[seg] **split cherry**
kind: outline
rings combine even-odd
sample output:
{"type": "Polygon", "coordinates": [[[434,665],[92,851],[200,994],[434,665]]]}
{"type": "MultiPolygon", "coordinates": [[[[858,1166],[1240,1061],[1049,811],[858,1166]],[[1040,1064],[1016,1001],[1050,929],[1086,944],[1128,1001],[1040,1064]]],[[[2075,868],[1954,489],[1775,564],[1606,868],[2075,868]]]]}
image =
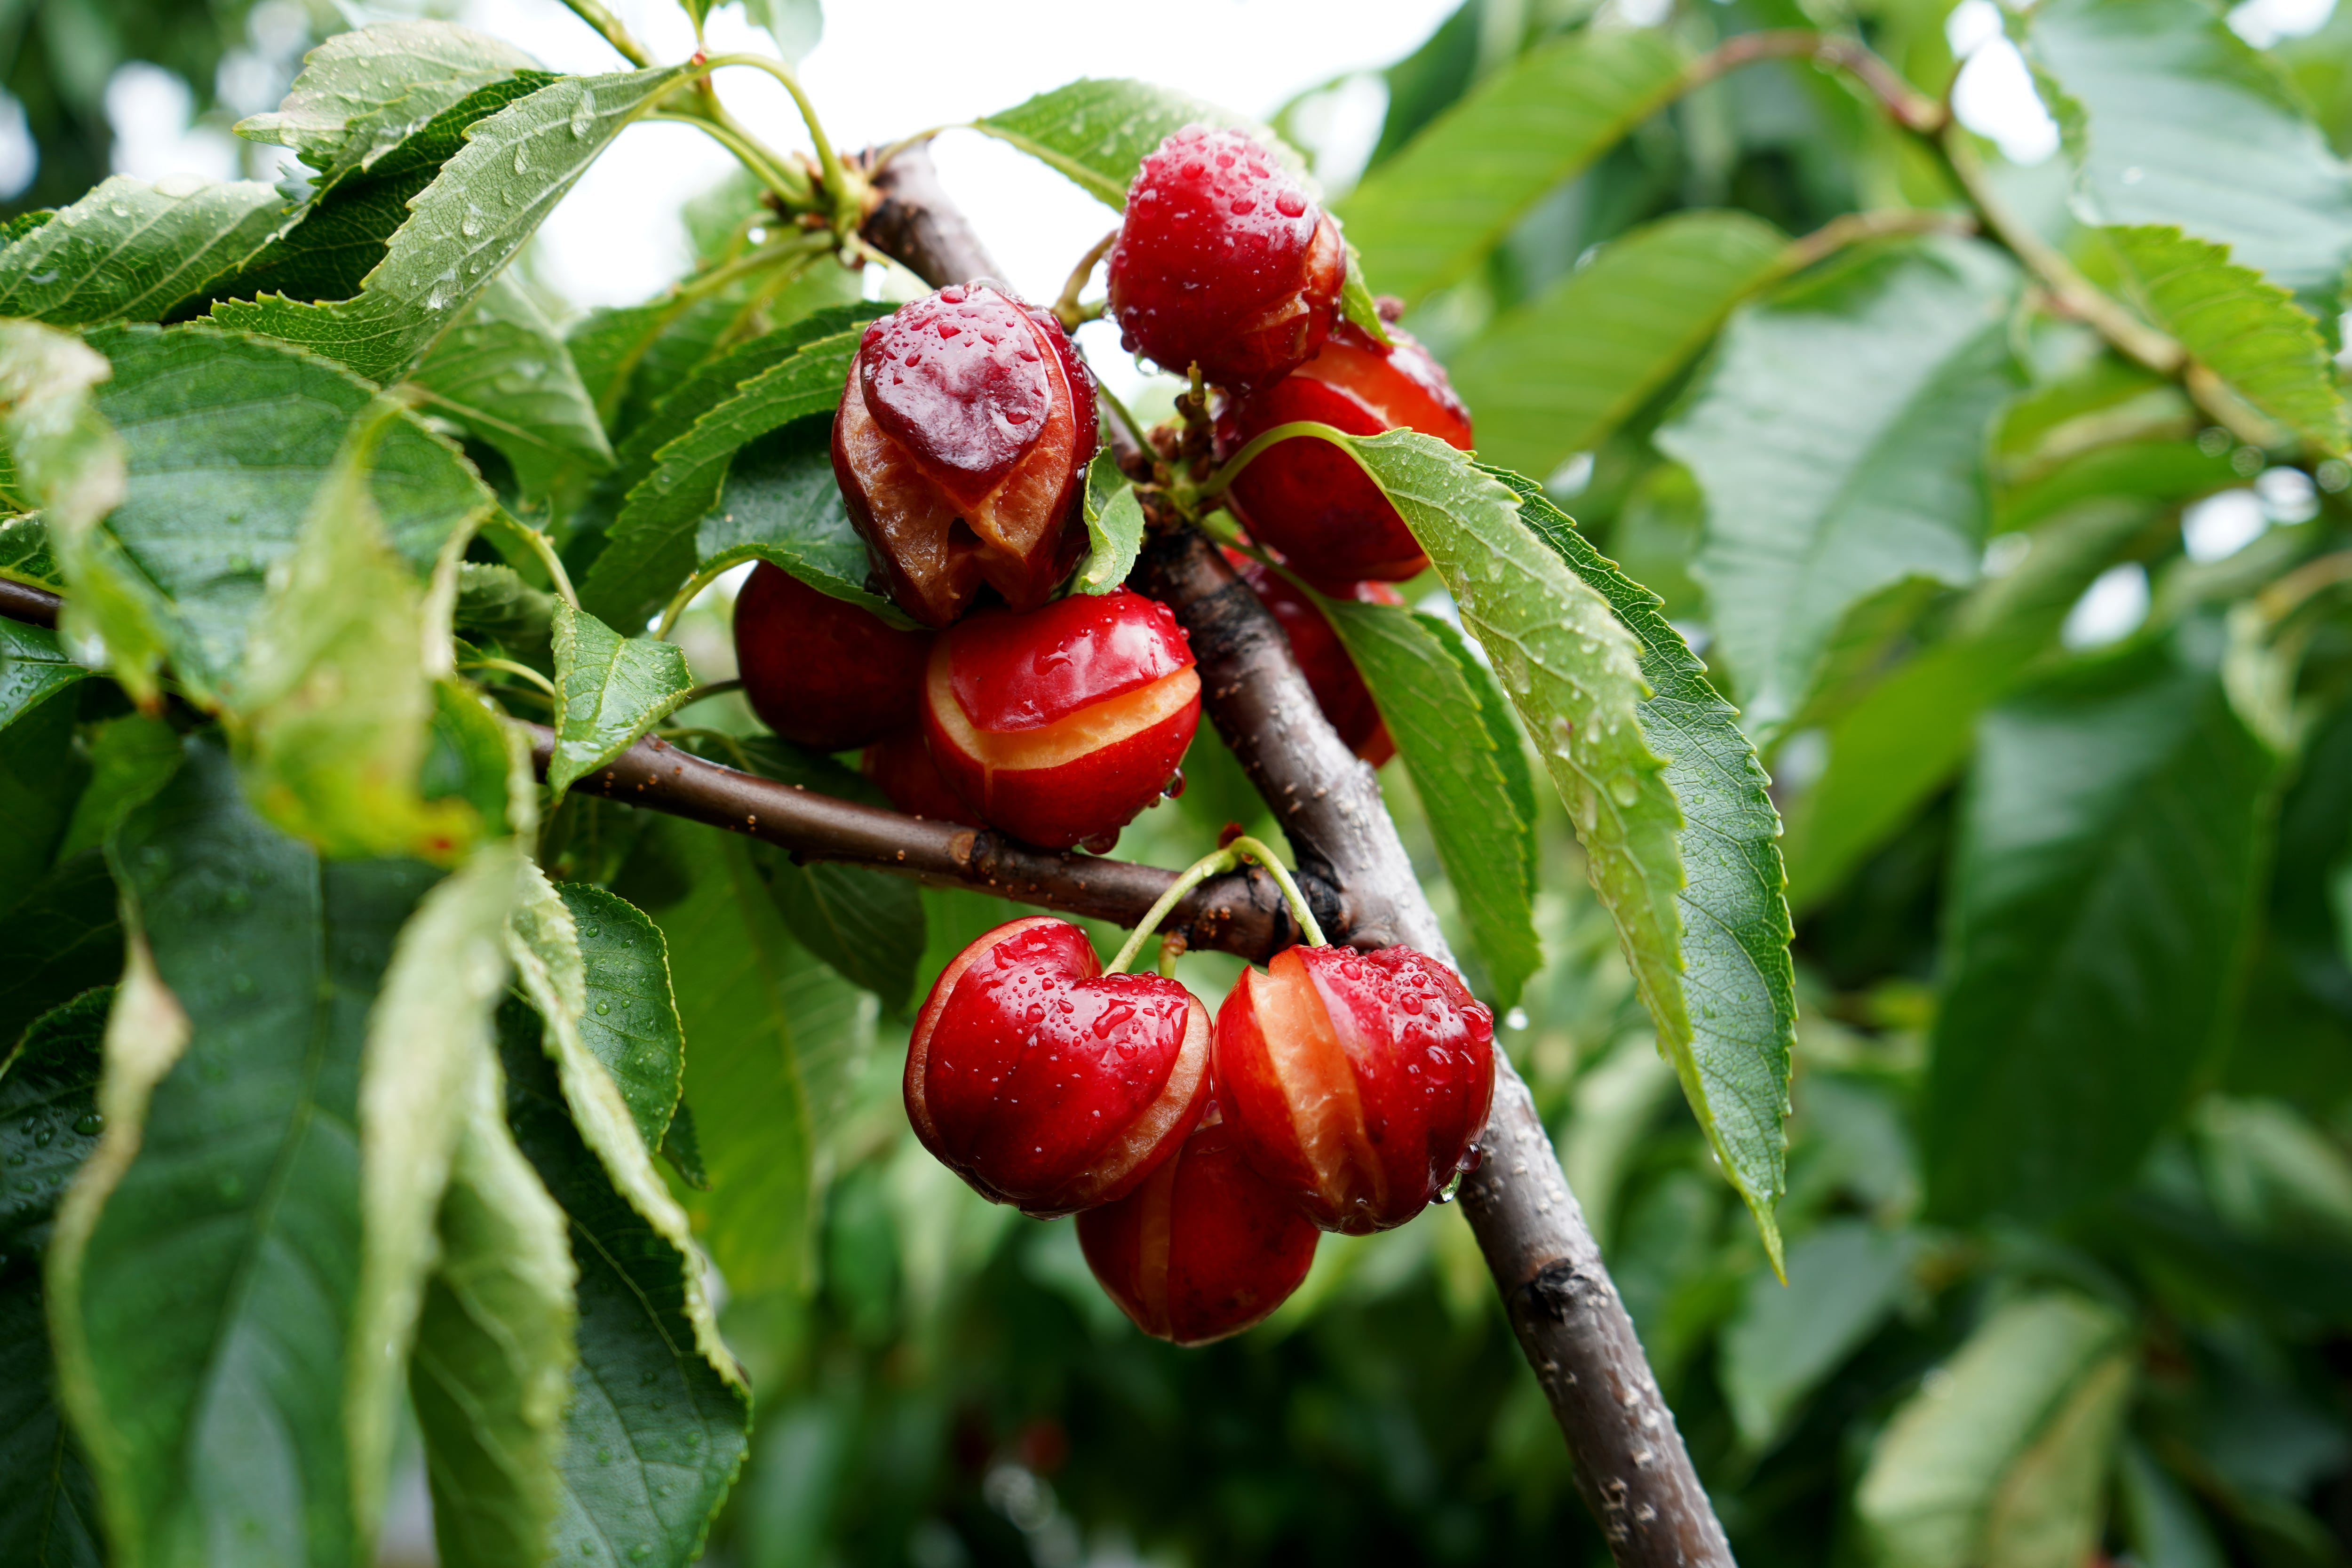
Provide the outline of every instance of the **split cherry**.
{"type": "Polygon", "coordinates": [[[886,737],[866,748],[861,759],[861,771],[900,812],[928,819],[979,826],[988,826],[946,785],[930,756],[921,728],[918,725],[886,737]]]}
{"type": "Polygon", "coordinates": [[[764,561],[755,567],[737,598],[733,617],[735,648],[746,699],[761,721],[782,738],[828,752],[862,746],[916,723],[931,634],[893,627],[867,611],[808,586],[764,561]]]}

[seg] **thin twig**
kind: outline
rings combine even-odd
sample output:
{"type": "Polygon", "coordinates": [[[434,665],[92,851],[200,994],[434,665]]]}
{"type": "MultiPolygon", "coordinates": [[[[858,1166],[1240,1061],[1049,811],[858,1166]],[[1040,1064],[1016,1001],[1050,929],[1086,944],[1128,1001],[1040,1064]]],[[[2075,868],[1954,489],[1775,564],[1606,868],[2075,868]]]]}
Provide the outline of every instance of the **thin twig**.
{"type": "Polygon", "coordinates": [[[1121,231],[1115,227],[1095,244],[1073,269],[1054,308],[1054,312],[1067,331],[1074,331],[1086,321],[1100,313],[1099,307],[1090,316],[1080,303],[1082,292],[1096,266],[1116,243],[1121,231]]]}
{"type": "Polygon", "coordinates": [[[1774,29],[1738,35],[1696,60],[1685,70],[1674,95],[1677,97],[1748,65],[1773,59],[1806,58],[1844,70],[1870,92],[1898,124],[1927,136],[1941,132],[1950,117],[1946,106],[1912,87],[1890,64],[1858,40],[1808,29],[1774,29]]]}
{"type": "Polygon", "coordinates": [[[642,69],[653,66],[652,55],[631,34],[618,17],[598,0],[563,0],[564,5],[595,30],[619,53],[632,64],[642,69]]]}
{"type": "Polygon", "coordinates": [[[582,607],[565,568],[551,540],[542,531],[529,526],[501,510],[495,514],[493,521],[523,541],[538,557],[548,573],[555,592],[575,613],[582,607]]]}

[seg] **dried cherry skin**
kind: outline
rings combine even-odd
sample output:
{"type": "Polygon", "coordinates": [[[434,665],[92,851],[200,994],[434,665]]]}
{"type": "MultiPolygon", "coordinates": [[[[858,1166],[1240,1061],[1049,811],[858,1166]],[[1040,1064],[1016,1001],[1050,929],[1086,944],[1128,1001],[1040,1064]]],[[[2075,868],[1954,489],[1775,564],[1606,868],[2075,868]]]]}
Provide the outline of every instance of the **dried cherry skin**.
{"type": "Polygon", "coordinates": [[[746,698],[761,721],[782,737],[827,752],[859,747],[916,722],[931,634],[894,627],[858,605],[828,596],[764,561],[755,567],[737,597],[733,616],[734,644],[746,698]]]}
{"type": "MultiPolygon", "coordinates": [[[[1394,742],[1360,674],[1328,619],[1294,584],[1264,564],[1233,551],[1228,557],[1287,636],[1295,657],[1326,718],[1350,751],[1377,768],[1395,755],[1394,742]]],[[[1366,580],[1330,595],[1391,606],[1402,606],[1402,596],[1386,583],[1366,580]]]]}
{"type": "Polygon", "coordinates": [[[946,288],[868,325],[851,367],[832,432],[832,460],[847,510],[892,598],[913,617],[935,628],[953,623],[988,585],[1016,609],[1042,605],[1074,566],[1087,542],[1080,505],[1084,473],[1098,444],[1094,383],[1055,319],[990,286],[975,284],[946,288]]]}
{"type": "Polygon", "coordinates": [[[1197,362],[1209,383],[1238,388],[1275,382],[1314,353],[1334,321],[1345,271],[1345,252],[1336,225],[1265,148],[1241,132],[1194,125],[1176,132],[1144,159],[1129,191],[1118,237],[1108,259],[1109,310],[1120,326],[1125,345],[1181,376],[1197,362]]]}
{"type": "Polygon", "coordinates": [[[1408,947],[1365,952],[1337,947],[1294,947],[1277,954],[1265,971],[1245,970],[1219,1011],[1213,1071],[1219,1105],[1254,1169],[1291,1197],[1319,1227],[1357,1236],[1404,1224],[1466,1166],[1490,1110],[1493,1085],[1493,1019],[1447,965],[1408,947]]]}
{"type": "Polygon", "coordinates": [[[1284,1194],[1252,1171],[1231,1128],[1216,1122],[1213,1110],[1171,1156],[1129,1194],[1114,1203],[1081,1213],[1076,1225],[1082,1249],[1102,1289],[1145,1333],[1182,1345],[1200,1345],[1240,1332],[1270,1316],[1303,1282],[1314,1258],[1319,1232],[1284,1194]]]}
{"type": "Polygon", "coordinates": [[[1177,768],[1199,723],[1200,683],[1186,634],[1165,605],[1122,589],[1102,595],[1072,595],[1024,615],[992,610],[976,613],[943,634],[932,651],[924,686],[923,721],[930,755],[946,784],[986,824],[1043,848],[1064,848],[1114,834],[1155,800],[1177,768]]]}
{"type": "Polygon", "coordinates": [[[909,1121],[925,1148],[983,1195],[1047,1218],[1110,1202],[1130,1191],[1171,1154],[1210,1105],[1211,1025],[1205,1006],[1178,982],[1150,974],[1105,975],[1086,934],[1064,921],[1034,916],[1007,923],[982,935],[949,963],[930,991],[912,1033],[902,1089],[909,1121]]]}
{"type": "MultiPolygon", "coordinates": [[[[1426,568],[1427,559],[1395,508],[1348,454],[1325,440],[1297,437],[1258,454],[1234,481],[1225,500],[1255,538],[1280,552],[1301,574],[1318,584],[1342,585],[1366,579],[1401,581],[1426,568]]],[[[1402,328],[1387,328],[1395,343],[1384,349],[1351,325],[1341,325],[1313,358],[1278,384],[1225,402],[1215,425],[1215,454],[1223,462],[1262,432],[1301,419],[1324,423],[1350,435],[1372,435],[1398,427],[1412,428],[1465,451],[1473,447],[1472,421],[1437,363],[1402,328]]]]}

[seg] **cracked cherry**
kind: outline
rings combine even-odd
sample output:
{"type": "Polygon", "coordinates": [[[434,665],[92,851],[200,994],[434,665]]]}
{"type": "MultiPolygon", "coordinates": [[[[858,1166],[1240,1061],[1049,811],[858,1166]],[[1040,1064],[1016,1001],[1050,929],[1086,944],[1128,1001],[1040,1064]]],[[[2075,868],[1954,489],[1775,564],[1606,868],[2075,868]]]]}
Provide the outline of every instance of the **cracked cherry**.
{"type": "MultiPolygon", "coordinates": [[[[1392,504],[1347,453],[1327,441],[1303,437],[1284,441],[1258,454],[1234,481],[1225,500],[1255,538],[1280,552],[1296,570],[1317,584],[1408,578],[1427,567],[1426,557],[1392,504]]],[[[1259,392],[1231,400],[1220,410],[1215,428],[1215,457],[1223,462],[1264,431],[1295,421],[1318,421],[1352,435],[1372,435],[1401,426],[1421,431],[1466,451],[1473,446],[1470,417],[1436,362],[1408,333],[1391,326],[1393,346],[1383,348],[1351,325],[1341,325],[1314,357],[1288,377],[1259,392]]]]}
{"type": "Polygon", "coordinates": [[[1211,1026],[1205,1006],[1179,983],[1155,975],[1105,975],[1087,935],[1065,921],[1033,916],[984,933],[950,963],[931,990],[913,1030],[904,1079],[905,1105],[912,1128],[927,1149],[983,1195],[1047,1218],[1115,1200],[1133,1189],[1177,1148],[1210,1104],[1211,1026]]]}
{"type": "MultiPolygon", "coordinates": [[[[1283,629],[1320,709],[1342,741],[1359,756],[1377,768],[1394,755],[1394,742],[1362,678],[1326,616],[1283,575],[1238,552],[1227,552],[1230,560],[1283,629]]],[[[1368,581],[1355,584],[1331,596],[1391,606],[1402,606],[1402,596],[1385,583],[1368,581]]]]}
{"type": "Polygon", "coordinates": [[[1254,1169],[1286,1194],[1321,1227],[1357,1236],[1404,1224],[1472,1163],[1471,1149],[1486,1126],[1493,1087],[1493,1020],[1448,966],[1411,948],[1392,947],[1370,952],[1326,946],[1290,948],[1276,955],[1266,971],[1246,970],[1219,1010],[1213,1070],[1220,1106],[1254,1169]]]}
{"type": "Polygon", "coordinates": [[[1072,595],[1034,612],[982,611],[942,634],[933,648],[926,676],[922,712],[930,755],[946,784],[988,824],[1040,847],[1063,848],[1111,837],[1160,795],[1177,768],[1199,722],[1200,684],[1186,634],[1165,605],[1123,589],[1101,595],[1072,595]]]}
{"type": "Polygon", "coordinates": [[[1199,1345],[1239,1332],[1264,1320],[1297,1289],[1312,1264],[1319,1233],[1286,1195],[1250,1169],[1233,1129],[1213,1121],[1213,1110],[1171,1157],[1123,1199],[1080,1214],[1076,1224],[1082,1250],[1105,1293],[1146,1333],[1181,1345],[1199,1345]]]}
{"type": "Polygon", "coordinates": [[[736,654],[746,699],[763,722],[787,740],[830,752],[862,746],[916,723],[931,634],[894,627],[857,605],[826,595],[764,561],[756,566],[737,598],[732,620],[736,654]]]}
{"type": "Polygon", "coordinates": [[[1118,240],[1109,254],[1107,275],[1109,307],[1128,347],[1181,376],[1197,362],[1208,383],[1239,387],[1276,381],[1308,357],[1329,331],[1345,275],[1344,248],[1336,226],[1265,147],[1240,132],[1195,125],[1176,132],[1145,158],[1129,191],[1118,240]]]}
{"type": "Polygon", "coordinates": [[[1087,539],[1080,506],[1084,473],[1097,448],[1097,410],[1092,382],[1055,319],[992,287],[978,284],[946,288],[867,326],[832,429],[832,460],[847,510],[890,595],[910,616],[930,626],[946,626],[969,609],[985,584],[1017,610],[1041,605],[1075,565],[1087,539]]]}

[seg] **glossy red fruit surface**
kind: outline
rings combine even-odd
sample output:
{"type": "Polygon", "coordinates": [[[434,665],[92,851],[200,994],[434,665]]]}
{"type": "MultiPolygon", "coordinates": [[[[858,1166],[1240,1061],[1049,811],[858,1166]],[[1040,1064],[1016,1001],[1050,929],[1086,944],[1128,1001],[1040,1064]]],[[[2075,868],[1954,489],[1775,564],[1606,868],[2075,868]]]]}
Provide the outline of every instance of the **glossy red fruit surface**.
{"type": "MultiPolygon", "coordinates": [[[[1370,691],[1328,620],[1286,578],[1236,551],[1228,556],[1287,635],[1294,653],[1322,711],[1340,738],[1358,755],[1377,768],[1394,755],[1395,747],[1370,691]]],[[[1332,596],[1401,607],[1402,597],[1385,583],[1367,580],[1332,596]]]]}
{"type": "Polygon", "coordinates": [[[1097,447],[1097,409],[1092,382],[1055,320],[990,287],[974,285],[946,288],[868,325],[854,362],[833,429],[832,458],[848,511],[895,600],[913,617],[935,627],[951,624],[988,584],[1015,609],[1041,605],[1075,564],[1087,539],[1079,505],[1084,472],[1097,447]]]}
{"type": "Polygon", "coordinates": [[[984,934],[950,963],[932,989],[914,1028],[903,1082],[908,1121],[926,1149],[984,1195],[1045,1218],[1110,1202],[1131,1190],[1176,1148],[1210,1103],[1211,1027],[1205,1006],[1179,983],[1154,975],[1105,975],[1086,934],[1066,921],[1041,917],[1014,921],[984,934]]]}
{"type": "Polygon", "coordinates": [[[1124,1199],[1081,1214],[1076,1223],[1081,1247],[1102,1289],[1145,1333],[1182,1345],[1196,1345],[1226,1337],[1262,1321],[1297,1289],[1312,1263],[1319,1233],[1286,1195],[1252,1171],[1231,1128],[1210,1121],[1195,1129],[1174,1154],[1124,1199]]]}
{"type": "Polygon", "coordinates": [[[900,812],[934,820],[982,827],[987,825],[947,786],[931,760],[921,727],[919,723],[868,746],[861,758],[861,771],[900,812]]]}
{"type": "MultiPolygon", "coordinates": [[[[1427,560],[1396,510],[1351,458],[1325,440],[1286,440],[1259,454],[1235,479],[1226,499],[1255,538],[1278,551],[1311,582],[1342,584],[1363,579],[1401,580],[1424,569],[1427,560]]],[[[1314,357],[1286,379],[1221,408],[1215,429],[1216,457],[1222,462],[1265,431],[1293,421],[1313,420],[1357,436],[1409,426],[1466,451],[1473,445],[1470,417],[1434,360],[1402,329],[1389,328],[1395,345],[1384,349],[1351,326],[1341,326],[1314,357]]]]}
{"type": "Polygon", "coordinates": [[[1039,847],[1063,848],[1116,832],[1155,799],[1178,766],[1199,722],[1200,687],[1186,634],[1165,605],[1122,589],[1103,595],[1072,595],[1024,616],[992,610],[974,615],[942,636],[933,648],[926,677],[922,714],[931,756],[947,784],[988,824],[1039,847]]]}
{"type": "Polygon", "coordinates": [[[1246,970],[1218,1013],[1214,1077],[1220,1106],[1252,1165],[1326,1229],[1358,1235],[1391,1227],[1411,1219],[1454,1178],[1486,1126],[1493,1084],[1493,1019],[1449,967],[1410,948],[1394,947],[1369,953],[1336,947],[1293,947],[1276,955],[1266,971],[1246,970]]]}
{"type": "Polygon", "coordinates": [[[764,561],[756,566],[736,599],[733,619],[736,655],[746,698],[763,722],[786,740],[827,752],[863,746],[894,731],[911,727],[919,719],[922,678],[933,636],[892,626],[856,605],[825,595],[764,561]]]}
{"type": "Polygon", "coordinates": [[[1197,361],[1208,383],[1238,387],[1274,382],[1311,355],[1330,330],[1344,278],[1346,256],[1335,224],[1258,142],[1236,131],[1192,126],[1174,133],[1145,158],[1129,192],[1118,238],[1108,259],[1108,298],[1126,345],[1181,376],[1197,361]]]}

